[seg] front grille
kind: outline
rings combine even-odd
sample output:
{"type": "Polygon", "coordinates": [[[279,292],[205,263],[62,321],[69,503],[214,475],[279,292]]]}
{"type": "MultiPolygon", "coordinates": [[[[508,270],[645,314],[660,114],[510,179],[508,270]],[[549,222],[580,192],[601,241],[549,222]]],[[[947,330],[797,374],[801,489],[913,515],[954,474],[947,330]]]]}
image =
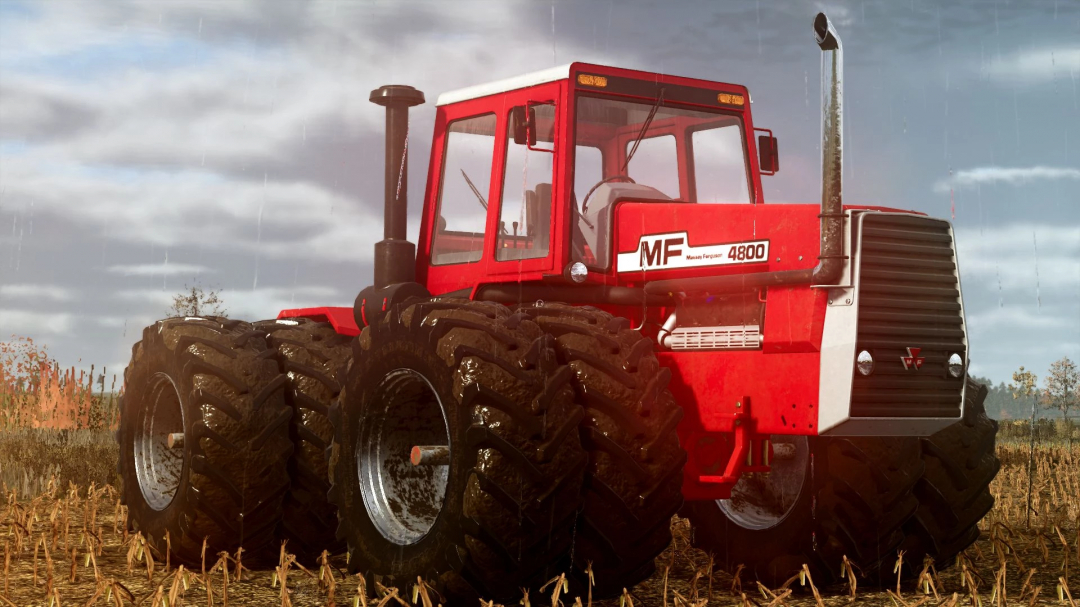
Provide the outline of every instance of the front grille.
{"type": "Polygon", "coordinates": [[[851,417],[960,417],[964,378],[953,378],[947,372],[947,360],[952,353],[959,353],[966,365],[965,331],[951,230],[948,222],[923,217],[869,213],[864,216],[858,237],[861,242],[858,327],[856,352],[868,350],[876,363],[870,377],[854,372],[851,417]],[[902,359],[908,356],[908,348],[918,349],[925,361],[919,369],[905,369],[902,359]]]}

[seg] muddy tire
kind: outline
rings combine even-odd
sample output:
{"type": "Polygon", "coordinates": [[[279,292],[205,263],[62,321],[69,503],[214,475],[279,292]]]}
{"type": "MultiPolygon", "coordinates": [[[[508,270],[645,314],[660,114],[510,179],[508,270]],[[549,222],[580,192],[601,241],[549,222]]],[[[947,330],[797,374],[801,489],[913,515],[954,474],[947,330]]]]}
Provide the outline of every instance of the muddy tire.
{"type": "Polygon", "coordinates": [[[866,437],[855,438],[789,437],[774,436],[774,443],[792,442],[795,455],[782,461],[775,460],[769,476],[745,475],[734,488],[731,500],[689,502],[684,511],[692,523],[694,545],[715,555],[717,564],[732,572],[743,563],[749,574],[772,588],[783,583],[807,564],[818,587],[838,581],[843,556],[847,556],[873,584],[888,578],[905,538],[904,529],[920,504],[911,491],[924,472],[917,439],[866,437]]]}
{"type": "Polygon", "coordinates": [[[328,415],[331,404],[338,397],[344,377],[344,370],[351,354],[351,337],[338,334],[331,324],[302,318],[256,322],[254,328],[266,333],[268,346],[273,350],[281,372],[287,375],[286,401],[293,411],[290,427],[290,436],[295,448],[289,463],[291,486],[283,505],[283,515],[279,529],[279,539],[288,540],[287,549],[303,562],[312,563],[325,549],[331,554],[344,552],[344,543],[336,540],[337,513],[326,497],[329,487],[326,452],[334,436],[328,415]]]}
{"type": "Polygon", "coordinates": [[[580,431],[590,459],[587,471],[585,505],[579,522],[574,556],[576,577],[582,580],[585,567],[591,561],[595,579],[594,596],[601,597],[615,596],[651,576],[655,569],[654,560],[671,542],[670,520],[682,504],[682,472],[686,458],[675,429],[683,413],[667,389],[671,371],[660,367],[654,354],[652,341],[631,329],[628,321],[595,308],[546,303],[541,306],[523,306],[517,309],[529,315],[546,332],[555,337],[559,361],[574,370],[574,389],[586,412],[580,431]]]}
{"type": "Polygon", "coordinates": [[[122,481],[122,501],[128,506],[129,522],[163,555],[168,545],[176,558],[192,566],[199,566],[205,537],[208,560],[222,550],[233,552],[242,545],[245,564],[277,562],[278,546],[273,532],[282,514],[282,502],[289,486],[287,464],[293,448],[287,432],[292,411],[285,402],[286,377],[280,373],[262,333],[242,322],[224,318],[167,318],[143,330],[143,339],[133,347],[132,359],[125,371],[125,389],[120,401],[120,427],[116,435],[121,449],[118,468],[122,481]],[[182,447],[168,449],[167,436],[183,433],[182,447]]]}
{"type": "Polygon", "coordinates": [[[575,521],[579,507],[586,457],[577,433],[583,410],[574,401],[570,369],[557,363],[552,339],[523,314],[513,314],[502,305],[464,300],[438,300],[393,307],[376,325],[366,327],[356,342],[343,393],[330,412],[334,430],[330,500],[338,506],[338,536],[348,542],[350,571],[382,576],[382,584],[407,590],[422,576],[454,604],[476,604],[476,598],[503,600],[520,597],[520,588],[535,588],[567,569],[575,521]],[[412,446],[449,446],[449,452],[425,465],[412,465],[409,454],[412,446]]]}
{"type": "Polygon", "coordinates": [[[932,556],[939,569],[952,565],[956,556],[979,538],[978,523],[993,507],[995,501],[988,487],[1001,467],[995,449],[998,424],[986,415],[984,404],[987,388],[968,377],[966,387],[964,416],[962,420],[928,437],[921,439],[922,458],[926,466],[925,474],[916,485],[914,492],[919,501],[918,511],[905,527],[908,536],[906,558],[915,572],[920,571],[924,556],[932,556]]]}

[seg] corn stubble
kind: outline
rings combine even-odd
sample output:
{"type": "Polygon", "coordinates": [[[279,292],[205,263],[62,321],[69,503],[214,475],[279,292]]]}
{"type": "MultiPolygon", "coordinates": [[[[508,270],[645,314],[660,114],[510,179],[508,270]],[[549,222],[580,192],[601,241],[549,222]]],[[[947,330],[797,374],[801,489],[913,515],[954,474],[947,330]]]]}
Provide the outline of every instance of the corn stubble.
{"type": "MultiPolygon", "coordinates": [[[[883,589],[860,588],[858,564],[846,558],[837,565],[843,583],[818,589],[806,567],[777,589],[744,578],[743,567],[730,572],[718,571],[709,555],[690,547],[690,525],[685,519],[672,519],[673,543],[658,559],[658,575],[610,601],[593,601],[588,587],[574,588],[564,575],[551,579],[538,595],[521,597],[520,605],[537,605],[704,607],[708,605],[778,606],[873,605],[978,607],[1053,604],[1076,606],[1075,590],[1080,587],[1080,503],[1080,453],[1049,445],[1038,450],[1031,526],[1025,526],[1026,468],[1021,446],[1003,445],[999,448],[1005,465],[992,486],[998,504],[982,524],[982,538],[953,563],[909,563],[901,552],[896,559],[897,586],[883,589]]],[[[387,588],[376,578],[372,589],[364,576],[346,576],[344,558],[322,553],[317,571],[307,570],[282,544],[278,566],[267,574],[243,566],[243,551],[206,555],[197,571],[173,564],[167,555],[157,553],[140,534],[128,532],[126,513],[111,485],[80,487],[72,482],[63,490],[55,477],[41,480],[37,495],[2,486],[3,579],[0,605],[144,605],[151,606],[330,605],[432,607],[443,604],[437,590],[421,580],[407,588],[387,588]]]]}
{"type": "MultiPolygon", "coordinates": [[[[140,534],[131,532],[108,469],[115,460],[115,446],[108,430],[116,420],[103,384],[95,394],[72,373],[67,378],[39,355],[16,374],[9,369],[0,379],[0,540],[4,544],[0,605],[93,606],[272,606],[437,607],[445,599],[422,579],[406,588],[385,588],[380,579],[348,574],[345,556],[320,555],[317,572],[304,568],[283,543],[276,568],[250,571],[243,563],[243,548],[234,553],[203,554],[197,569],[175,564],[168,554],[157,553],[140,534]],[[31,465],[44,458],[50,465],[31,465]],[[101,470],[86,464],[102,462],[101,470]]],[[[862,579],[858,563],[845,557],[836,564],[841,583],[818,588],[806,567],[776,589],[750,579],[741,565],[728,572],[716,568],[711,556],[690,546],[690,522],[676,517],[671,521],[674,542],[658,558],[654,577],[608,601],[593,601],[591,584],[573,584],[564,575],[552,579],[538,594],[523,596],[512,605],[602,607],[811,606],[870,605],[959,607],[1077,605],[1080,579],[1080,447],[1071,452],[1064,441],[1047,442],[1037,447],[1029,525],[1027,521],[1028,454],[1026,442],[1007,440],[997,444],[1003,467],[991,486],[997,505],[981,523],[981,539],[951,563],[912,562],[901,553],[895,559],[896,586],[876,589],[862,579]]],[[[498,602],[482,601],[483,607],[499,607],[498,602]]]]}

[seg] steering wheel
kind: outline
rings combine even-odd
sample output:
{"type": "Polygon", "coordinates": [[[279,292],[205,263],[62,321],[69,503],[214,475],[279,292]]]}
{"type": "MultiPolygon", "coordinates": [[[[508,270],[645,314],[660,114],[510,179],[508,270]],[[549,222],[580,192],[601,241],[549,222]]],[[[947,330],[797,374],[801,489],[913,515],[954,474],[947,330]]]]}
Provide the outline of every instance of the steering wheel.
{"type": "Polygon", "coordinates": [[[636,181],[624,174],[616,174],[601,180],[592,187],[585,196],[582,203],[581,214],[584,215],[587,209],[587,204],[591,196],[597,188],[606,183],[618,180],[624,180],[636,184],[636,181]]]}

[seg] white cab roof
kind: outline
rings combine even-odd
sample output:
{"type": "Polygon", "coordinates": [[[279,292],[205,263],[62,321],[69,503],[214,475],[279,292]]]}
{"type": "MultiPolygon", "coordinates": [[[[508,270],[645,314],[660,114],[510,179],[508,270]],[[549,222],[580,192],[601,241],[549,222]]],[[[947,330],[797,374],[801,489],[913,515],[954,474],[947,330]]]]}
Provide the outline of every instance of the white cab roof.
{"type": "Polygon", "coordinates": [[[572,64],[568,64],[488,83],[459,89],[441,94],[437,99],[436,106],[440,106],[518,89],[568,78],[572,64]]]}

